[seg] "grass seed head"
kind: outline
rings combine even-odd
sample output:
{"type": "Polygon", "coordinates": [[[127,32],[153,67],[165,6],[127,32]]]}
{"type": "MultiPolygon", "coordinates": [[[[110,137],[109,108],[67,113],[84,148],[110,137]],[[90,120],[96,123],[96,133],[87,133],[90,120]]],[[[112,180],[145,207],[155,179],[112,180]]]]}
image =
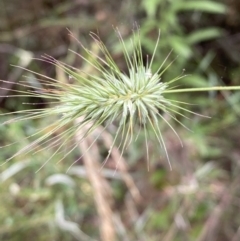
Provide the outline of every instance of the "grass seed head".
{"type": "MultiPolygon", "coordinates": [[[[78,140],[82,140],[97,128],[102,125],[106,129],[113,123],[117,123],[117,129],[113,144],[119,139],[119,147],[122,155],[134,138],[137,138],[136,129],[142,129],[145,134],[147,153],[148,157],[148,147],[147,138],[149,127],[153,130],[158,141],[164,150],[168,160],[167,150],[164,141],[159,125],[159,119],[163,121],[177,134],[171,125],[164,117],[162,113],[165,113],[177,121],[174,114],[181,114],[181,110],[187,110],[182,107],[179,107],[180,103],[173,102],[165,97],[166,91],[169,91],[169,87],[173,88],[172,84],[183,77],[183,74],[168,82],[162,82],[162,75],[169,68],[170,64],[163,68],[166,61],[160,66],[156,72],[152,73],[152,65],[158,45],[160,34],[159,36],[151,59],[144,64],[142,53],[140,37],[139,31],[135,32],[131,41],[133,52],[129,54],[125,44],[118,30],[116,29],[123,51],[128,71],[126,73],[120,70],[105,46],[97,35],[92,33],[90,34],[100,50],[99,56],[86,48],[79,42],[85,53],[81,55],[73,51],[72,52],[84,60],[94,71],[85,72],[63,63],[50,56],[44,56],[41,60],[54,65],[64,71],[74,82],[74,84],[59,81],[29,70],[28,71],[40,77],[43,88],[35,88],[34,90],[18,91],[18,95],[13,96],[23,96],[38,97],[51,100],[55,104],[51,107],[42,109],[28,110],[16,114],[24,114],[11,121],[21,121],[26,119],[49,118],[53,115],[59,117],[56,121],[37,133],[42,135],[29,145],[19,151],[5,162],[9,161],[17,155],[31,151],[38,152],[41,145],[41,152],[50,147],[57,147],[54,153],[43,165],[50,161],[54,155],[61,153],[61,149],[79,132],[77,131],[87,127],[87,129],[78,140]],[[46,132],[47,127],[52,131],[46,132]],[[176,110],[176,107],[180,109],[180,111],[176,110]],[[59,131],[62,127],[64,131],[59,131]]],[[[73,143],[68,152],[64,154],[61,160],[65,158],[71,151],[78,147],[78,143],[73,143]]],[[[27,84],[17,83],[25,87],[31,87],[27,84]]],[[[112,153],[110,149],[106,161],[112,153]]]]}

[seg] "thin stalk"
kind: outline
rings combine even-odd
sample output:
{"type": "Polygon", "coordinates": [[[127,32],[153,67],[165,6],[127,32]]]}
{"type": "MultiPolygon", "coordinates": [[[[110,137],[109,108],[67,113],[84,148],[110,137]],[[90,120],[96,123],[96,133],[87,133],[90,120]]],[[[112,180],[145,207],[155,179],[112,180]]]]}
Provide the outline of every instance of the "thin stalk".
{"type": "Polygon", "coordinates": [[[168,90],[164,90],[164,94],[167,93],[178,93],[182,92],[180,93],[187,92],[200,92],[207,91],[224,90],[240,90],[240,86],[215,86],[213,87],[209,87],[193,88],[180,89],[168,90]]]}

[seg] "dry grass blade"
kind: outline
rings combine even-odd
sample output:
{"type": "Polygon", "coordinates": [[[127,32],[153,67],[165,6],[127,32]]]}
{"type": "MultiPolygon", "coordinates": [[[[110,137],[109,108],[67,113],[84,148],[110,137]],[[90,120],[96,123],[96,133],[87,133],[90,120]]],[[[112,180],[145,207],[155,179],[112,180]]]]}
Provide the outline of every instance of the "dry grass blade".
{"type": "Polygon", "coordinates": [[[112,202],[112,198],[111,189],[108,183],[104,178],[99,170],[100,170],[100,165],[98,161],[99,155],[97,144],[93,144],[93,138],[91,134],[83,140],[78,140],[79,135],[76,135],[77,142],[79,143],[79,147],[83,152],[88,149],[89,146],[92,145],[91,151],[87,151],[84,156],[83,159],[85,165],[89,180],[92,186],[94,195],[95,203],[99,217],[99,227],[102,241],[111,241],[115,240],[115,231],[113,219],[113,212],[111,206],[112,202]]]}
{"type": "Polygon", "coordinates": [[[227,190],[225,190],[225,194],[224,192],[220,202],[214,209],[210,216],[206,222],[200,235],[197,240],[198,241],[216,240],[217,229],[219,228],[219,224],[222,216],[224,212],[229,205],[231,201],[231,198],[227,190]]]}
{"type": "Polygon", "coordinates": [[[121,155],[117,147],[112,146],[113,140],[112,136],[108,133],[105,131],[101,134],[102,137],[106,147],[109,149],[111,149],[112,147],[111,153],[112,158],[114,161],[116,165],[116,170],[119,170],[125,183],[129,190],[135,202],[137,203],[141,202],[142,198],[138,188],[137,188],[133,179],[129,173],[128,174],[128,169],[126,161],[121,155]]]}

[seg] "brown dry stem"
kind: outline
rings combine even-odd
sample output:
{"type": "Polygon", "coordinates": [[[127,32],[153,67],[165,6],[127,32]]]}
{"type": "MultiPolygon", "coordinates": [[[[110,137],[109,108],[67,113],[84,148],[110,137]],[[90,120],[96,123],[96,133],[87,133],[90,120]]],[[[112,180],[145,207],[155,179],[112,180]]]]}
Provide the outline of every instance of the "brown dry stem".
{"type": "Polygon", "coordinates": [[[93,189],[94,198],[96,207],[99,217],[99,225],[101,240],[104,241],[114,241],[116,236],[115,231],[113,219],[113,212],[111,207],[113,202],[112,196],[111,189],[107,181],[102,175],[100,171],[99,154],[98,148],[96,144],[93,144],[90,151],[86,151],[91,144],[94,139],[91,134],[83,140],[78,139],[80,135],[76,134],[76,138],[79,144],[79,148],[80,148],[82,152],[86,152],[84,155],[83,159],[86,169],[89,180],[93,189]]]}

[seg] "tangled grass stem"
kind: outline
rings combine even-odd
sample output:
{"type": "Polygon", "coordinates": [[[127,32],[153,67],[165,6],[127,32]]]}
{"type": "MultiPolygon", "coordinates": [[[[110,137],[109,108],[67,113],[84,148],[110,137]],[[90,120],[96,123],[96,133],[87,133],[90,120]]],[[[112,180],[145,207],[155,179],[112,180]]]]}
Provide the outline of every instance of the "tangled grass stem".
{"type": "MultiPolygon", "coordinates": [[[[40,60],[53,65],[61,70],[74,81],[74,84],[60,81],[22,67],[18,67],[29,72],[39,77],[42,87],[36,87],[32,91],[32,86],[29,81],[16,83],[15,84],[25,88],[29,88],[29,90],[12,90],[17,95],[9,95],[4,97],[36,97],[49,100],[52,104],[52,107],[19,111],[12,113],[19,115],[15,118],[2,124],[33,119],[58,117],[55,122],[50,124],[36,133],[26,138],[29,139],[36,136],[36,140],[16,153],[5,161],[2,165],[16,157],[18,155],[31,152],[36,153],[53,148],[55,152],[44,163],[39,170],[51,160],[55,156],[59,155],[60,161],[77,148],[80,144],[70,140],[76,139],[80,142],[100,126],[104,126],[104,131],[112,125],[117,125],[117,130],[112,145],[114,147],[118,141],[118,147],[121,151],[121,157],[132,141],[137,139],[141,130],[143,130],[146,142],[146,150],[149,168],[148,135],[150,128],[155,135],[157,141],[164,151],[171,170],[172,169],[166,146],[164,141],[164,137],[159,126],[159,121],[165,122],[169,126],[180,141],[181,140],[168,119],[172,119],[185,127],[177,118],[177,116],[187,117],[184,113],[198,114],[183,107],[186,103],[176,100],[170,100],[166,94],[199,91],[226,90],[233,90],[240,89],[240,86],[195,88],[179,89],[176,83],[186,76],[182,74],[171,80],[163,82],[162,79],[164,73],[172,66],[173,62],[166,65],[169,55],[153,74],[152,68],[160,37],[160,32],[150,61],[144,62],[142,52],[140,35],[139,30],[134,33],[131,43],[134,52],[130,55],[118,29],[115,29],[122,47],[128,72],[127,74],[120,70],[106,47],[97,35],[93,33],[89,34],[100,50],[100,56],[84,47],[81,42],[77,40],[85,54],[81,54],[71,51],[88,64],[94,71],[86,71],[68,65],[55,59],[45,54],[40,60]],[[75,138],[79,130],[87,128],[88,127],[86,131],[79,137],[75,138]],[[69,150],[64,152],[65,146],[68,146],[69,150]],[[48,132],[45,130],[52,130],[48,132]]],[[[111,154],[111,147],[104,163],[107,161],[111,154]]],[[[71,32],[70,36],[76,39],[71,32]]],[[[99,136],[93,141],[96,142],[99,136]]],[[[30,103],[33,105],[38,103],[30,103]]]]}

